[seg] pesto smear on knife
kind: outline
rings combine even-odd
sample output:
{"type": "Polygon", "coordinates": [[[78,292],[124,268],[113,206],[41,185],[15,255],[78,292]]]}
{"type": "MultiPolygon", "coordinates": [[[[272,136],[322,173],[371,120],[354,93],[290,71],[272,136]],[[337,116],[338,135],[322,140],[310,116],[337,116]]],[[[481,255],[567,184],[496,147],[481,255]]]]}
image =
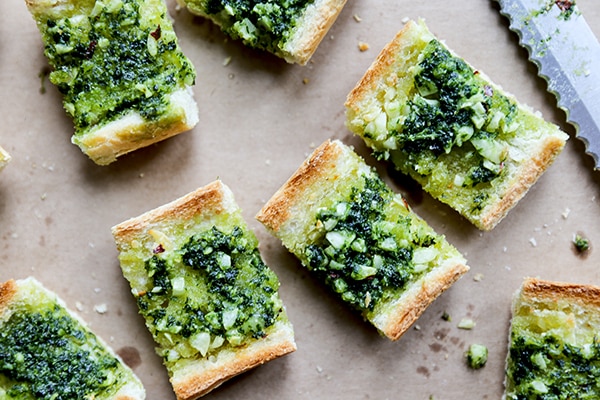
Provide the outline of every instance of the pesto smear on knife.
{"type": "Polygon", "coordinates": [[[80,0],[68,11],[61,11],[61,18],[56,18],[46,15],[36,16],[36,20],[44,39],[45,47],[44,51],[53,69],[50,75],[50,80],[64,96],[64,107],[74,120],[76,135],[82,135],[97,124],[115,120],[132,111],[136,111],[148,120],[158,119],[167,108],[167,96],[175,90],[194,83],[196,70],[180,50],[164,4],[160,1],[148,0],[100,0],[94,1],[80,0]]]}

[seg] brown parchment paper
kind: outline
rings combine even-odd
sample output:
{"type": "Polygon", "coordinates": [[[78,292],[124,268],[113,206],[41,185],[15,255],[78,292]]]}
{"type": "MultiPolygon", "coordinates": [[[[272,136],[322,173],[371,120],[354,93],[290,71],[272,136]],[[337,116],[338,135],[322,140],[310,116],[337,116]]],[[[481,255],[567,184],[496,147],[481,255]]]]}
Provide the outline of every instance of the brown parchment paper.
{"type": "MultiPolygon", "coordinates": [[[[487,0],[454,1],[438,0],[350,0],[307,67],[292,65],[270,55],[245,48],[239,43],[225,38],[213,24],[176,9],[174,0],[167,0],[183,50],[196,66],[198,74],[195,90],[201,122],[191,131],[131,154],[106,167],[96,166],[71,143],[72,123],[63,110],[57,89],[39,75],[48,69],[39,34],[22,0],[0,1],[0,144],[14,157],[0,175],[0,281],[32,275],[63,298],[127,361],[145,384],[148,400],[174,399],[167,376],[120,270],[110,227],[181,196],[219,177],[233,190],[249,224],[259,238],[264,259],[281,279],[281,294],[295,328],[298,351],[235,378],[207,396],[213,399],[498,399],[502,394],[511,297],[526,275],[578,283],[600,284],[600,177],[589,158],[540,78],[494,3],[487,0]],[[571,134],[571,139],[555,163],[502,223],[492,231],[483,233],[402,177],[370,158],[364,144],[345,129],[343,101],[381,49],[402,26],[405,18],[424,18],[430,29],[467,61],[571,134]],[[413,209],[466,255],[472,270],[437,300],[399,341],[390,343],[310,277],[253,216],[317,145],[333,137],[351,145],[379,170],[394,189],[404,194],[413,209]],[[464,353],[471,343],[482,343],[490,348],[487,366],[474,372],[465,365],[464,353]],[[577,255],[571,243],[576,232],[588,237],[593,247],[584,257],[577,255]],[[462,318],[472,318],[477,325],[469,331],[456,327],[462,318]],[[359,51],[361,41],[370,48],[359,51]],[[447,312],[450,322],[441,318],[447,312]]],[[[592,0],[578,2],[595,34],[600,34],[600,6],[592,0]]]]}

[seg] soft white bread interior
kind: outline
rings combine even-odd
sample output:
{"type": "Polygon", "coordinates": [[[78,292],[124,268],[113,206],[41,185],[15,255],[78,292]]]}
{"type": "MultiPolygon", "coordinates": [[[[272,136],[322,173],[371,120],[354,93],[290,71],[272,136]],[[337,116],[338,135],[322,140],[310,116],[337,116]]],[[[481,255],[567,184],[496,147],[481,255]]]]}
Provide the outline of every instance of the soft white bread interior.
{"type": "MultiPolygon", "coordinates": [[[[388,187],[381,189],[382,197],[386,199],[381,205],[384,222],[373,222],[372,230],[387,229],[393,243],[388,242],[388,249],[404,248],[412,255],[408,262],[413,268],[403,284],[386,286],[380,300],[376,302],[368,290],[364,300],[357,301],[359,312],[387,337],[395,341],[410,327],[430,304],[469,269],[463,256],[413,212],[399,194],[393,194],[388,187]],[[407,243],[420,243],[413,247],[407,243]]],[[[337,140],[327,141],[317,148],[270,199],[255,217],[292,253],[310,270],[314,270],[306,250],[312,246],[327,247],[329,243],[328,234],[323,229],[324,223],[317,217],[322,210],[344,208],[341,204],[348,204],[354,201],[351,196],[364,188],[367,180],[381,182],[375,170],[370,167],[348,146],[337,140]]],[[[383,267],[375,262],[366,269],[372,274],[369,280],[359,276],[354,282],[347,278],[348,286],[359,285],[372,279],[379,279],[383,267]]],[[[327,281],[328,276],[338,275],[344,267],[329,261],[330,269],[326,269],[321,276],[327,281]]],[[[386,252],[375,246],[365,250],[366,260],[379,258],[386,252]]],[[[349,296],[347,292],[339,290],[341,283],[336,279],[332,283],[334,289],[343,299],[349,296]]],[[[361,243],[362,237],[356,232],[343,232],[342,236],[352,236],[361,243]]],[[[402,269],[400,261],[391,268],[402,269]]]]}
{"type": "MultiPolygon", "coordinates": [[[[132,292],[140,304],[148,293],[156,289],[144,263],[159,251],[164,260],[174,260],[168,269],[172,280],[182,279],[186,282],[179,294],[160,304],[157,309],[163,307],[166,315],[186,315],[178,299],[189,299],[189,304],[197,303],[203,307],[212,300],[203,300],[208,289],[207,278],[181,261],[177,256],[192,237],[217,229],[227,232],[240,228],[245,232],[244,236],[248,247],[258,246],[257,239],[247,227],[230,189],[220,181],[215,181],[176,200],[117,225],[111,229],[120,254],[119,258],[124,275],[131,285],[132,292]]],[[[210,333],[211,344],[209,349],[198,350],[199,346],[192,339],[168,332],[168,341],[163,328],[157,327],[153,318],[140,310],[146,319],[146,324],[157,342],[156,350],[164,359],[175,394],[179,400],[191,400],[204,395],[231,378],[259,365],[296,350],[293,329],[276,290],[271,296],[278,309],[272,325],[267,326],[258,338],[246,337],[239,343],[233,343],[225,333],[225,340],[210,333]]],[[[246,268],[237,263],[235,254],[225,256],[235,268],[246,268]]],[[[242,279],[251,279],[249,272],[242,272],[242,279]]],[[[252,271],[252,276],[257,279],[263,272],[252,271]]],[[[273,285],[278,288],[277,278],[272,275],[273,285]]],[[[190,337],[207,337],[204,332],[190,337]]],[[[235,311],[233,315],[240,315],[243,311],[235,311]]]]}
{"type": "Polygon", "coordinates": [[[378,158],[391,161],[395,167],[415,180],[432,196],[449,205],[482,230],[490,230],[496,226],[527,192],[563,149],[568,135],[507,93],[480,71],[476,70],[450,50],[431,33],[423,21],[409,21],[384,48],[348,96],[346,102],[346,123],[349,129],[362,138],[378,158]]]}
{"type": "Polygon", "coordinates": [[[169,108],[162,121],[150,121],[145,119],[137,112],[132,112],[119,119],[101,126],[82,136],[72,136],[72,142],[76,145],[98,165],[107,165],[115,161],[118,157],[138,149],[145,147],[181,133],[192,129],[199,121],[197,105],[195,101],[191,87],[187,86],[186,88],[177,90],[168,96],[169,108]]]}
{"type": "Polygon", "coordinates": [[[595,386],[596,392],[591,391],[586,393],[593,399],[600,394],[597,388],[597,381],[600,377],[600,370],[596,367],[600,357],[598,337],[598,328],[600,324],[600,287],[596,286],[544,280],[536,278],[526,278],[513,298],[505,383],[504,399],[533,398],[543,398],[544,394],[550,395],[558,393],[565,398],[578,398],[578,390],[589,390],[595,386]]]}
{"type": "MultiPolygon", "coordinates": [[[[105,355],[117,361],[117,367],[113,370],[108,371],[101,389],[94,393],[86,393],[86,398],[124,400],[145,400],[145,391],[141,382],[132,371],[110,347],[99,337],[93,334],[85,322],[75,313],[66,307],[65,303],[54,293],[49,290],[33,277],[19,280],[10,280],[0,285],[0,335],[8,334],[9,329],[7,325],[11,324],[11,319],[19,318],[29,313],[43,313],[56,308],[60,309],[62,313],[73,322],[74,329],[81,330],[89,333],[85,337],[85,343],[81,343],[82,337],[76,338],[65,333],[64,340],[75,344],[82,349],[81,354],[87,353],[90,361],[105,355]]],[[[46,338],[37,338],[30,335],[22,338],[24,340],[29,340],[32,345],[42,347],[39,353],[52,354],[58,359],[41,360],[40,363],[60,363],[61,349],[65,344],[60,348],[43,348],[48,345],[46,338]]],[[[0,369],[0,399],[16,383],[8,377],[0,369]]],[[[62,385],[69,382],[77,382],[66,368],[58,378],[62,380],[62,385]]],[[[48,377],[39,375],[39,379],[48,379],[48,377]]],[[[59,393],[54,393],[57,397],[61,398],[59,393]]],[[[48,397],[54,394],[47,393],[48,397]]]]}

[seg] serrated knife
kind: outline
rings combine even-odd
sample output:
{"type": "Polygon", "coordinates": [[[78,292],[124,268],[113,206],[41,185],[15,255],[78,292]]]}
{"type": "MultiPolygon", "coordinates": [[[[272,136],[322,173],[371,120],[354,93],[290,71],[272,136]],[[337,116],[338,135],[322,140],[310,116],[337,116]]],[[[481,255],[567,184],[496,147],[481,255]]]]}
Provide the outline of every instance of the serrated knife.
{"type": "Polygon", "coordinates": [[[600,44],[589,27],[574,0],[496,0],[500,5],[501,13],[510,19],[510,29],[518,34],[520,44],[528,50],[530,59],[538,66],[539,75],[547,81],[549,91],[557,97],[559,107],[566,112],[568,122],[575,126],[577,136],[585,143],[587,152],[594,158],[596,171],[600,168],[600,44]]]}

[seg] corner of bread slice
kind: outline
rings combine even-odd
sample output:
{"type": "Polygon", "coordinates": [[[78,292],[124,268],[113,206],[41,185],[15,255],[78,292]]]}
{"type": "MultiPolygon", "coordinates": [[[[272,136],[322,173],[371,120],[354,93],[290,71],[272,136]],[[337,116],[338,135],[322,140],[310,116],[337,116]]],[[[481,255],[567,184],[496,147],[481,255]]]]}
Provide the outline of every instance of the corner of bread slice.
{"type": "Polygon", "coordinates": [[[145,147],[181,133],[192,129],[199,121],[197,106],[190,86],[176,90],[168,96],[168,110],[155,121],[145,119],[137,112],[131,112],[116,120],[81,134],[73,136],[72,142],[80,147],[80,149],[98,165],[107,165],[115,161],[118,157],[138,149],[145,147]]]}
{"type": "Polygon", "coordinates": [[[155,225],[161,223],[175,225],[191,219],[195,216],[204,213],[209,220],[211,215],[218,215],[228,211],[233,211],[236,206],[232,191],[221,180],[216,180],[168,203],[146,212],[139,216],[131,218],[110,228],[120,252],[131,246],[132,242],[138,241],[155,225]]]}
{"type": "Polygon", "coordinates": [[[399,296],[389,300],[387,304],[380,308],[372,318],[373,324],[380,332],[391,340],[398,340],[423,313],[430,304],[467,272],[469,268],[462,257],[455,257],[444,261],[441,265],[437,266],[414,282],[399,296]]]}
{"type": "Polygon", "coordinates": [[[489,205],[482,211],[480,215],[470,217],[472,223],[480,229],[485,231],[489,231],[496,227],[526,194],[530,189],[540,178],[544,173],[554,162],[557,157],[562,151],[568,139],[568,135],[554,126],[548,126],[544,133],[545,138],[536,142],[532,142],[527,151],[528,156],[514,171],[508,180],[509,184],[500,196],[500,200],[489,205]]]}
{"type": "MultiPolygon", "coordinates": [[[[332,176],[330,171],[335,171],[337,163],[349,149],[338,140],[327,140],[315,149],[310,157],[306,159],[287,181],[283,184],[262,208],[255,218],[273,233],[277,233],[285,222],[292,216],[306,215],[305,209],[308,205],[312,193],[320,189],[325,189],[327,185],[318,186],[324,179],[333,189],[339,176],[332,176]]],[[[351,173],[350,168],[346,173],[351,173]]]]}
{"type": "Polygon", "coordinates": [[[238,349],[228,349],[217,353],[211,357],[188,362],[176,370],[170,380],[178,400],[193,400],[205,395],[232,378],[263,364],[293,352],[297,349],[294,337],[294,333],[291,323],[286,320],[279,320],[271,328],[266,337],[250,341],[246,346],[238,349]]]}
{"type": "MultiPolygon", "coordinates": [[[[17,280],[8,280],[0,285],[0,328],[15,314],[34,312],[39,308],[39,311],[48,310],[59,311],[62,319],[64,316],[74,323],[77,329],[87,333],[84,337],[85,343],[80,342],[81,338],[77,338],[77,346],[85,347],[87,353],[92,349],[95,355],[99,357],[104,353],[116,361],[116,371],[109,371],[105,379],[113,379],[111,385],[100,387],[98,392],[89,394],[90,398],[96,398],[106,394],[106,388],[117,391],[110,394],[110,398],[116,400],[144,400],[146,396],[145,390],[140,380],[134,373],[104,340],[92,332],[88,324],[77,314],[67,307],[66,303],[55,293],[47,288],[35,278],[30,276],[26,278],[17,280]]],[[[47,353],[60,358],[60,349],[54,349],[47,353]]],[[[48,346],[45,340],[39,346],[48,346]]],[[[58,360],[50,360],[49,363],[56,363],[58,360]]],[[[64,379],[72,379],[72,376],[65,376],[64,379]]],[[[68,341],[74,338],[64,337],[68,341]]],[[[4,382],[1,378],[0,382],[4,382]]]]}
{"type": "MultiPolygon", "coordinates": [[[[576,393],[569,392],[573,386],[569,383],[576,382],[582,386],[597,388],[599,373],[597,369],[592,370],[582,369],[585,364],[591,365],[600,357],[598,343],[597,328],[600,324],[600,286],[544,280],[538,278],[526,277],[515,294],[512,301],[504,384],[505,388],[503,399],[523,398],[532,391],[532,382],[537,382],[533,391],[560,393],[568,398],[577,398],[576,393]],[[561,380],[570,384],[564,385],[555,380],[561,380]],[[521,356],[525,359],[523,364],[521,356]]],[[[590,392],[592,398],[597,398],[598,392],[590,392]]]]}
{"type": "Polygon", "coordinates": [[[282,51],[282,56],[287,62],[305,65],[310,59],[335,21],[342,10],[347,0],[317,0],[313,3],[308,5],[305,11],[296,23],[293,33],[290,37],[284,44],[282,51]]]}

